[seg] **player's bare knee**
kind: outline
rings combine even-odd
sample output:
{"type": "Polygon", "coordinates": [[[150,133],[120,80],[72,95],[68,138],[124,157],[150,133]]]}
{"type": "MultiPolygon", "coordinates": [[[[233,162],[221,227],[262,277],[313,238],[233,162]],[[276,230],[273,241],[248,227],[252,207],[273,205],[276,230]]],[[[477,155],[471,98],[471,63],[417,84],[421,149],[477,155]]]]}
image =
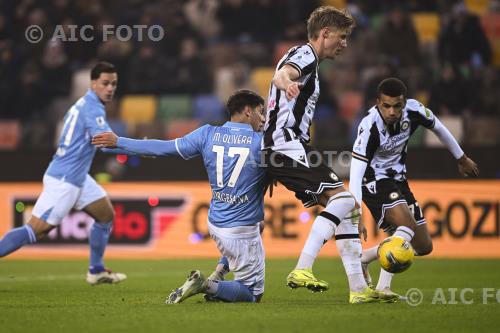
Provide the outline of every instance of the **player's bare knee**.
{"type": "Polygon", "coordinates": [[[96,219],[95,223],[102,223],[100,224],[108,223],[114,221],[115,215],[114,211],[112,210],[108,212],[104,212],[100,217],[101,218],[96,219]]]}
{"type": "Polygon", "coordinates": [[[264,293],[261,294],[253,296],[255,297],[255,303],[260,303],[261,300],[264,294],[264,293]]]}
{"type": "Polygon", "coordinates": [[[39,240],[45,238],[51,230],[55,228],[56,227],[34,216],[29,220],[28,224],[32,229],[35,235],[37,240],[39,240]]]}

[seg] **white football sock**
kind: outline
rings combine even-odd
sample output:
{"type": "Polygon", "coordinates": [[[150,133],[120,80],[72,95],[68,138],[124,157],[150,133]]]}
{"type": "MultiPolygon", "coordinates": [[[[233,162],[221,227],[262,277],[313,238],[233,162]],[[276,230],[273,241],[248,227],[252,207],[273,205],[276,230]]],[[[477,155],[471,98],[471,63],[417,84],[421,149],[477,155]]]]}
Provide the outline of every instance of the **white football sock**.
{"type": "Polygon", "coordinates": [[[207,294],[213,295],[217,292],[218,286],[218,281],[208,280],[206,280],[206,290],[203,292],[207,294]]]}
{"type": "Polygon", "coordinates": [[[302,251],[297,264],[296,269],[311,269],[314,262],[318,254],[324,243],[331,239],[335,233],[336,227],[344,217],[348,213],[355,207],[355,200],[349,192],[340,192],[330,198],[325,208],[315,219],[307,240],[302,251]]]}
{"type": "Polygon", "coordinates": [[[362,251],[361,262],[364,264],[368,264],[377,259],[377,254],[378,246],[376,246],[362,251]]]}
{"type": "Polygon", "coordinates": [[[327,219],[319,215],[318,215],[314,222],[310,232],[307,240],[302,251],[295,269],[311,269],[316,257],[324,243],[331,239],[334,234],[335,230],[335,225],[327,219]]]}
{"type": "Polygon", "coordinates": [[[362,251],[361,240],[359,239],[337,239],[336,242],[337,248],[341,256],[342,261],[348,278],[350,290],[356,292],[364,290],[367,286],[366,282],[362,273],[361,260],[360,261],[362,251]]]}
{"type": "Polygon", "coordinates": [[[406,241],[411,242],[415,234],[413,230],[405,226],[399,226],[394,233],[393,236],[398,236],[404,238],[406,241]]]}
{"type": "Polygon", "coordinates": [[[392,278],[394,274],[386,271],[385,270],[381,268],[379,278],[378,283],[376,287],[376,290],[381,290],[390,289],[391,285],[392,278]]]}

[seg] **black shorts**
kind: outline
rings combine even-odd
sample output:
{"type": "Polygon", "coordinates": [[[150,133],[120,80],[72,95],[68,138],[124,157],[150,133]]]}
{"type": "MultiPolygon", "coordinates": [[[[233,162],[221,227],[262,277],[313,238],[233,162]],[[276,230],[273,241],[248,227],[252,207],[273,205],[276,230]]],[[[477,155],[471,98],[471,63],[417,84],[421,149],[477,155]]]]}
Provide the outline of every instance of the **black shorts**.
{"type": "Polygon", "coordinates": [[[369,209],[377,224],[381,229],[390,234],[391,234],[395,231],[396,227],[384,220],[385,211],[399,204],[407,204],[415,219],[418,225],[424,224],[426,223],[421,209],[409,187],[407,181],[397,181],[393,179],[381,179],[383,180],[374,181],[367,184],[362,187],[363,197],[363,201],[369,209]]]}
{"type": "Polygon", "coordinates": [[[331,168],[325,162],[321,153],[306,144],[302,144],[306,153],[304,158],[308,159],[310,167],[304,165],[281,153],[268,149],[264,150],[265,156],[266,170],[269,178],[280,182],[289,190],[295,192],[295,196],[301,201],[305,207],[311,207],[319,203],[319,196],[324,190],[342,187],[343,183],[331,168]]]}

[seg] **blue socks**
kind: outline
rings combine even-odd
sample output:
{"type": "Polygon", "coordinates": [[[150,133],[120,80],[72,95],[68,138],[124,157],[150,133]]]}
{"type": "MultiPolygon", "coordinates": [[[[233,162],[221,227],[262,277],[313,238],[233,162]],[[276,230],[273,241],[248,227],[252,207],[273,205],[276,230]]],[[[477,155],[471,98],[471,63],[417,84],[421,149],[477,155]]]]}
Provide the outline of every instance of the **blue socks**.
{"type": "Polygon", "coordinates": [[[27,244],[32,244],[36,242],[36,237],[34,231],[30,225],[24,225],[23,227],[19,227],[11,230],[0,240],[0,257],[3,257],[15,251],[21,247],[27,244]]]}
{"type": "Polygon", "coordinates": [[[224,301],[229,302],[256,302],[255,296],[253,294],[251,290],[240,282],[236,281],[218,281],[218,286],[217,291],[214,296],[224,301]]]}
{"type": "Polygon", "coordinates": [[[90,251],[90,264],[89,269],[90,273],[95,274],[104,271],[104,265],[102,260],[104,253],[106,247],[108,242],[112,227],[112,222],[102,223],[94,222],[91,228],[89,237],[90,251]]]}

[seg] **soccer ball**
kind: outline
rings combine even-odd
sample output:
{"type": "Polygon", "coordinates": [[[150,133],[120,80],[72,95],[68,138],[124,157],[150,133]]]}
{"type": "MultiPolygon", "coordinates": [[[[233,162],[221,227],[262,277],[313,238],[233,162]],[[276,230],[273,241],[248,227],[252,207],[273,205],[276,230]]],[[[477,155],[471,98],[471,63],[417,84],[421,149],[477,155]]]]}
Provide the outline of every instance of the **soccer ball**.
{"type": "Polygon", "coordinates": [[[401,237],[395,236],[387,238],[381,242],[378,248],[377,253],[381,267],[388,272],[393,273],[400,273],[408,269],[412,264],[414,257],[414,252],[412,247],[408,241],[401,237]]]}

